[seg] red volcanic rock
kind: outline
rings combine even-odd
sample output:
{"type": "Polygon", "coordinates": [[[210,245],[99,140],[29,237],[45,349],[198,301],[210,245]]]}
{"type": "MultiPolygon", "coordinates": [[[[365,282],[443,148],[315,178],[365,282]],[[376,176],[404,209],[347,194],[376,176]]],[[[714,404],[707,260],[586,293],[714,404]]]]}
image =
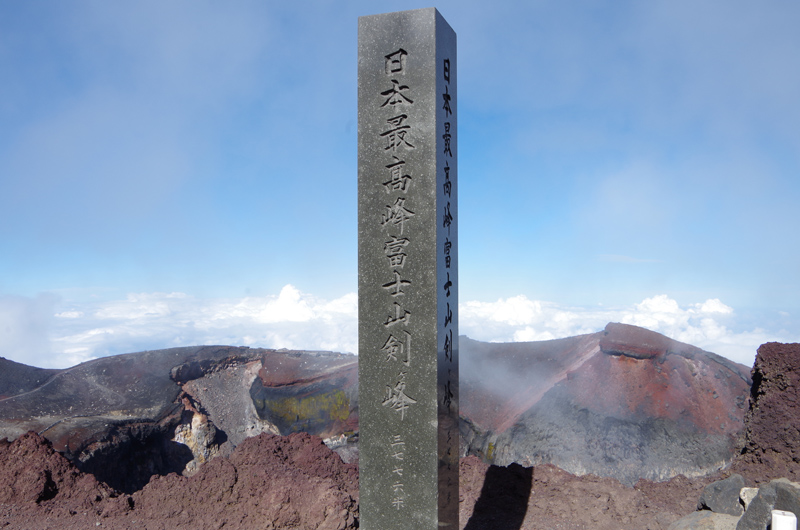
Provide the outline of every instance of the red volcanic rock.
{"type": "Polygon", "coordinates": [[[606,327],[599,342],[600,350],[608,355],[593,357],[582,370],[570,373],[566,383],[576,397],[576,403],[590,410],[603,411],[613,417],[643,419],[650,418],[671,420],[689,428],[696,427],[710,433],[736,436],[742,429],[745,398],[750,384],[746,367],[696,347],[674,340],[652,331],[631,325],[610,323],[606,327]]]}
{"type": "MultiPolygon", "coordinates": [[[[595,355],[578,370],[570,372],[563,384],[577,406],[620,419],[643,421],[653,419],[670,420],[688,429],[699,429],[707,433],[736,436],[742,431],[745,399],[749,386],[741,371],[734,371],[710,358],[704,358],[697,354],[703,350],[682,344],[693,356],[683,356],[684,349],[663,350],[654,348],[647,350],[649,357],[636,357],[625,354],[595,355]]],[[[626,347],[625,343],[616,342],[617,350],[643,352],[642,348],[626,347]]],[[[661,344],[668,341],[676,345],[681,344],[668,339],[661,344]]],[[[605,352],[601,338],[601,349],[605,352]]]]}
{"type": "Polygon", "coordinates": [[[746,368],[714,354],[635,326],[610,323],[603,332],[560,340],[513,344],[481,343],[461,338],[461,400],[463,452],[482,455],[493,463],[505,465],[515,462],[525,465],[551,463],[573,473],[613,477],[632,486],[638,479],[665,480],[678,474],[699,475],[714,471],[730,463],[742,445],[743,421],[750,382],[746,368]]]}
{"type": "Polygon", "coordinates": [[[5,439],[0,440],[0,504],[22,504],[39,505],[45,509],[58,505],[63,510],[90,510],[99,501],[110,497],[113,493],[111,489],[100,483],[92,476],[81,473],[64,457],[54,450],[50,442],[33,432],[21,436],[13,442],[9,442],[5,439]]]}
{"type": "Polygon", "coordinates": [[[169,527],[194,527],[214,521],[214,528],[263,528],[267,529],[304,528],[343,530],[357,527],[357,465],[345,464],[316,437],[299,432],[286,437],[263,434],[248,439],[238,446],[230,458],[217,458],[204,465],[197,474],[189,478],[176,475],[155,478],[142,490],[133,495],[136,517],[151,521],[162,521],[169,527]]]}
{"type": "Polygon", "coordinates": [[[49,442],[31,432],[12,443],[0,443],[0,528],[26,528],[72,530],[100,527],[108,529],[226,528],[248,530],[253,528],[284,529],[351,530],[358,526],[358,466],[344,463],[316,437],[305,434],[296,434],[286,437],[263,434],[241,443],[231,456],[215,458],[201,468],[200,472],[189,478],[173,474],[155,478],[143,489],[132,496],[116,494],[96,481],[92,475],[82,473],[52,449],[49,442]]]}
{"type": "Polygon", "coordinates": [[[800,481],[800,343],[785,344],[773,342],[759,346],[752,373],[753,383],[749,410],[746,415],[746,442],[742,453],[733,466],[736,470],[760,483],[785,476],[793,481],[800,481]]]}
{"type": "MultiPolygon", "coordinates": [[[[31,475],[50,476],[56,488],[39,487],[19,488],[13,495],[0,497],[0,529],[83,530],[87,528],[164,530],[170,528],[216,529],[287,528],[329,530],[349,530],[357,528],[358,477],[356,466],[345,464],[316,437],[300,434],[283,437],[263,434],[241,443],[230,457],[215,458],[191,479],[174,475],[156,478],[139,493],[115,497],[88,475],[83,474],[52,450],[48,442],[32,433],[0,446],[0,480],[4,484],[45,484],[51,479],[37,480],[20,479],[22,468],[29,467],[31,475]],[[56,490],[56,495],[44,501],[41,492],[56,490]]],[[[713,478],[690,480],[680,476],[663,483],[640,482],[632,489],[613,479],[592,476],[578,477],[552,466],[523,467],[515,464],[508,467],[490,466],[473,456],[460,460],[460,530],[495,530],[515,528],[522,530],[583,529],[614,530],[666,530],[670,523],[693,510],[699,493],[713,478]]]]}
{"type": "Polygon", "coordinates": [[[609,323],[603,332],[555,340],[521,343],[482,343],[462,337],[462,356],[460,413],[482,429],[502,434],[554,387],[561,383],[577,396],[578,404],[621,418],[666,418],[694,423],[718,432],[727,430],[722,424],[734,422],[734,431],[741,429],[744,400],[750,383],[746,367],[690,345],[679,342],[652,331],[630,325],[609,323]],[[735,403],[734,419],[729,417],[731,403],[735,403]]]}
{"type": "MultiPolygon", "coordinates": [[[[714,354],[634,326],[610,323],[603,332],[562,339],[527,343],[483,343],[462,337],[460,396],[462,454],[478,454],[497,464],[556,464],[573,473],[613,476],[630,485],[640,478],[663,480],[681,473],[698,475],[725,466],[739,450],[749,383],[746,369],[714,354]]],[[[358,431],[357,357],[332,353],[207,346],[144,352],[100,359],[51,374],[20,366],[12,367],[27,378],[14,396],[0,400],[0,436],[16,437],[30,429],[43,433],[78,466],[125,494],[140,490],[153,474],[191,473],[216,456],[227,456],[247,438],[262,432],[277,433],[307,432],[327,438],[347,460],[357,457],[352,435],[358,431]]],[[[12,392],[13,381],[0,375],[2,392],[12,392]]]]}
{"type": "Polygon", "coordinates": [[[681,352],[683,356],[693,356],[704,351],[699,348],[676,341],[658,333],[636,326],[618,323],[609,323],[605,329],[599,343],[601,350],[605,353],[612,355],[623,355],[639,359],[650,359],[655,357],[664,356],[672,352],[681,352]]]}
{"type": "Polygon", "coordinates": [[[261,367],[257,374],[264,385],[274,387],[293,385],[300,383],[310,383],[325,378],[328,374],[336,372],[342,368],[351,366],[356,358],[350,355],[336,354],[329,352],[294,352],[279,350],[259,350],[263,352],[261,356],[261,367]]]}

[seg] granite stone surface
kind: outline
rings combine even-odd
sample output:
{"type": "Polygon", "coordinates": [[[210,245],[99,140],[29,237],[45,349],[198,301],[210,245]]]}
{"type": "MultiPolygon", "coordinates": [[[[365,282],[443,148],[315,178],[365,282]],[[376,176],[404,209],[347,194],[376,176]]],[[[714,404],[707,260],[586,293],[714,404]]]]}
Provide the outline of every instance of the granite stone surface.
{"type": "Polygon", "coordinates": [[[432,8],[359,17],[358,64],[359,413],[360,525],[367,530],[458,528],[458,300],[456,35],[436,9],[432,8]]]}

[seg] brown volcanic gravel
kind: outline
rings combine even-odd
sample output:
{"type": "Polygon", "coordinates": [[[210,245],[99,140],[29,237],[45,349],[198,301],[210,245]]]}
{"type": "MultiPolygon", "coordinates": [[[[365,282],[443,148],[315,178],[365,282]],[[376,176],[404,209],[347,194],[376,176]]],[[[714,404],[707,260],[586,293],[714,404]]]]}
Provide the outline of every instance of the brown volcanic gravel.
{"type": "Polygon", "coordinates": [[[82,473],[60,454],[53,450],[51,444],[35,433],[29,432],[10,444],[6,439],[0,440],[0,506],[4,510],[10,506],[39,506],[49,514],[57,516],[70,510],[91,510],[97,503],[113,496],[113,491],[108,487],[98,482],[93,476],[82,473]]]}
{"type": "MultiPolygon", "coordinates": [[[[91,476],[79,472],[44,439],[31,432],[12,443],[0,443],[0,529],[78,529],[95,528],[118,529],[290,529],[345,530],[357,528],[358,506],[357,465],[344,463],[317,438],[301,432],[284,437],[264,434],[246,440],[229,456],[213,459],[191,478],[172,474],[154,479],[134,495],[118,495],[91,476]]],[[[701,490],[712,478],[690,480],[680,476],[663,483],[640,482],[633,488],[625,487],[616,480],[591,476],[577,477],[550,465],[527,468],[514,464],[507,467],[489,466],[473,456],[461,460],[461,530],[506,530],[561,529],[626,530],[665,529],[673,521],[693,511],[701,490]]]]}
{"type": "Polygon", "coordinates": [[[80,473],[45,440],[34,433],[29,433],[11,444],[5,443],[0,446],[0,484],[12,484],[0,490],[0,529],[61,529],[65,530],[95,528],[120,529],[288,529],[345,530],[355,528],[358,513],[357,468],[354,464],[346,464],[317,437],[299,433],[284,437],[264,434],[248,439],[238,446],[230,457],[219,457],[204,465],[196,475],[188,478],[173,474],[155,478],[141,490],[131,495],[112,496],[109,488],[97,483],[93,476],[80,473]]]}
{"type": "Polygon", "coordinates": [[[471,456],[460,460],[461,497],[460,524],[463,530],[653,530],[666,529],[671,523],[696,510],[697,500],[705,486],[720,476],[694,479],[678,476],[666,482],[657,483],[641,480],[632,488],[622,485],[618,480],[590,475],[578,477],[551,465],[538,466],[527,468],[514,464],[506,467],[490,466],[471,456]]]}

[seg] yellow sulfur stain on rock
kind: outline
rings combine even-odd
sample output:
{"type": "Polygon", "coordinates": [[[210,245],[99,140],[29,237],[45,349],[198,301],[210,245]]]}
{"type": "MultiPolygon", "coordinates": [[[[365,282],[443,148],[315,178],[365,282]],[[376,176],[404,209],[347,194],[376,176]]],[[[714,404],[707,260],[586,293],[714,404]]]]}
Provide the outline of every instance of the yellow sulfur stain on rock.
{"type": "Polygon", "coordinates": [[[304,425],[310,422],[343,421],[348,420],[350,405],[349,400],[343,390],[335,390],[330,392],[316,394],[298,398],[293,397],[276,400],[256,400],[256,405],[266,412],[277,423],[284,423],[291,432],[295,430],[294,424],[304,425]]]}

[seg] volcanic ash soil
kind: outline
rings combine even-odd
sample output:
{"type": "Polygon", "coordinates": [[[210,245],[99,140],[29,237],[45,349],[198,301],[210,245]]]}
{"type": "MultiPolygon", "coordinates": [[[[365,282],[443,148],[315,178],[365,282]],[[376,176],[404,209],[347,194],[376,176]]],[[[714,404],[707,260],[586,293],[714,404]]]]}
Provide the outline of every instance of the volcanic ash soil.
{"type": "Polygon", "coordinates": [[[0,450],[0,528],[17,529],[79,529],[94,528],[163,530],[181,528],[204,529],[288,529],[343,530],[357,528],[358,506],[357,468],[356,464],[346,464],[317,438],[302,432],[285,437],[264,434],[246,440],[228,457],[218,457],[205,464],[195,476],[187,477],[177,475],[157,476],[141,490],[131,495],[121,495],[95,480],[92,475],[82,473],[52,448],[48,441],[31,432],[10,443],[3,443],[0,450]]]}
{"type": "MultiPolygon", "coordinates": [[[[2,443],[0,454],[0,528],[78,529],[95,528],[120,529],[203,529],[234,528],[345,530],[358,528],[358,465],[346,464],[317,437],[302,433],[283,436],[264,434],[245,440],[229,457],[218,457],[205,464],[192,478],[176,475],[156,476],[143,489],[131,495],[117,493],[88,474],[79,471],[42,438],[31,432],[10,443],[2,443]]],[[[613,479],[572,475],[550,465],[525,468],[516,464],[507,467],[489,466],[473,456],[461,460],[460,528],[468,530],[590,529],[606,530],[665,529],[672,522],[694,509],[701,490],[710,480],[691,480],[681,477],[659,484],[641,481],[632,489],[613,479]]]]}

